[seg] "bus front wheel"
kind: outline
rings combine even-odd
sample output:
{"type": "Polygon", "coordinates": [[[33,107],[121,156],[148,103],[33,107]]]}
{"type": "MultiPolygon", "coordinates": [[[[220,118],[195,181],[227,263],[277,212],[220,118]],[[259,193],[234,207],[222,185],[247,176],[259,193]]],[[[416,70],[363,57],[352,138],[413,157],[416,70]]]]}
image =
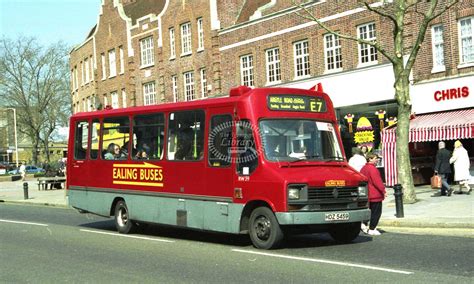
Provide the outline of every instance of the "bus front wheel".
{"type": "Polygon", "coordinates": [[[129,233],[133,233],[136,227],[135,223],[131,220],[129,218],[129,211],[125,201],[121,200],[116,204],[115,211],[115,224],[117,229],[119,233],[127,234],[129,233]]]}
{"type": "Polygon", "coordinates": [[[249,232],[251,240],[253,244],[256,248],[265,249],[270,249],[278,247],[282,241],[284,235],[276,218],[272,211],[267,207],[258,207],[251,212],[249,223],[249,232]]]}
{"type": "Polygon", "coordinates": [[[353,222],[355,223],[351,223],[337,224],[333,225],[329,231],[329,233],[334,240],[340,243],[349,243],[351,242],[358,237],[360,230],[361,226],[361,222],[353,222]]]}

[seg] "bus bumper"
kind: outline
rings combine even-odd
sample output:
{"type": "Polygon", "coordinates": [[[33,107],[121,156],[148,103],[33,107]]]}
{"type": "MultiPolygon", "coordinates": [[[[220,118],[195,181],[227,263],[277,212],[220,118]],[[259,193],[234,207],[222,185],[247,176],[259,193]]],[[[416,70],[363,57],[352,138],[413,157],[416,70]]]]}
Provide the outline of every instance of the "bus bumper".
{"type": "Polygon", "coordinates": [[[318,212],[276,212],[275,214],[278,221],[280,225],[300,225],[323,224],[346,223],[368,221],[370,218],[370,210],[367,208],[363,209],[346,211],[318,212]],[[348,213],[349,215],[348,219],[344,220],[329,220],[328,215],[335,213],[348,213]]]}

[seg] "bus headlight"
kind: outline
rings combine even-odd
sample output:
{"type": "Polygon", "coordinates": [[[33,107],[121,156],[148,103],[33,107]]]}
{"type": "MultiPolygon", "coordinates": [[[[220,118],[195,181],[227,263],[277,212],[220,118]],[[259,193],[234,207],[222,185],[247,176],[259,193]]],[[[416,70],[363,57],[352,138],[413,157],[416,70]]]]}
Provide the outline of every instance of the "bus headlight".
{"type": "Polygon", "coordinates": [[[361,184],[363,185],[359,185],[358,189],[358,193],[359,197],[367,197],[368,187],[367,189],[367,184],[361,184]]]}
{"type": "Polygon", "coordinates": [[[299,200],[306,199],[307,197],[307,185],[301,184],[291,184],[293,185],[288,185],[288,191],[287,189],[288,196],[288,200],[299,200]]]}

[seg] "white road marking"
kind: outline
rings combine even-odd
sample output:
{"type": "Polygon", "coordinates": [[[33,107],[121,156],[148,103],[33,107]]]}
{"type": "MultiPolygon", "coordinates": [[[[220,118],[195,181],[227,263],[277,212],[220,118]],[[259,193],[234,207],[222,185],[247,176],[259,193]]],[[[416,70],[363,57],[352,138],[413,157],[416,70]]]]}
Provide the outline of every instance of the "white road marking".
{"type": "Polygon", "coordinates": [[[405,274],[409,275],[410,274],[415,274],[412,272],[387,268],[358,264],[344,262],[327,260],[310,258],[301,257],[297,257],[285,255],[269,253],[252,251],[236,249],[232,249],[232,251],[237,252],[250,254],[267,256],[280,258],[296,260],[312,262],[324,263],[329,264],[345,266],[361,268],[365,269],[376,270],[394,273],[405,274]]]}
{"type": "Polygon", "coordinates": [[[0,219],[0,222],[9,223],[22,224],[26,225],[43,226],[47,227],[49,225],[45,224],[29,222],[19,221],[14,220],[10,220],[0,219]]]}
{"type": "Polygon", "coordinates": [[[114,236],[130,238],[146,240],[162,242],[174,243],[175,241],[166,240],[154,238],[144,237],[139,236],[127,235],[116,233],[105,232],[92,230],[82,229],[80,229],[80,231],[85,232],[100,234],[106,235],[110,235],[114,236]]]}

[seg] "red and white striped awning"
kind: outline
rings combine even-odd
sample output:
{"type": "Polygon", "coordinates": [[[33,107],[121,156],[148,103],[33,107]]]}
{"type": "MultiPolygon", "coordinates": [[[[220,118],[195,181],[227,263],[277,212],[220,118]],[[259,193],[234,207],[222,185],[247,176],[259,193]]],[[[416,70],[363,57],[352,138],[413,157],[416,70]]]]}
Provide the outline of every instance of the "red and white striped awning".
{"type": "MultiPolygon", "coordinates": [[[[446,140],[467,139],[474,138],[474,108],[454,111],[420,115],[410,120],[409,142],[421,142],[446,140]]],[[[397,183],[398,178],[396,155],[396,127],[384,129],[381,134],[381,140],[383,151],[386,185],[391,186],[397,183]]]]}

